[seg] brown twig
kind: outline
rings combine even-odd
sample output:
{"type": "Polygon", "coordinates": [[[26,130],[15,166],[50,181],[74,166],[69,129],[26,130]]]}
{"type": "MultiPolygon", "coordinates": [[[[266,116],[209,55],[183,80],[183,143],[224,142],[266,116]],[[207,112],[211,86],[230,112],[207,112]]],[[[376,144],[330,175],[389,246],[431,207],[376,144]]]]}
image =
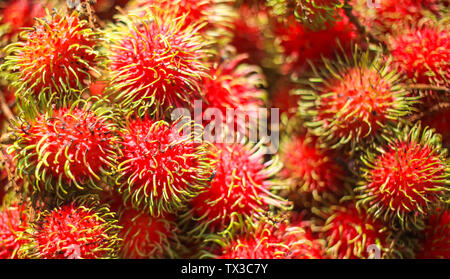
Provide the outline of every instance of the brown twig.
{"type": "Polygon", "coordinates": [[[387,53],[388,49],[386,43],[376,38],[372,33],[368,32],[364,26],[360,23],[358,18],[353,14],[353,7],[349,4],[349,0],[346,0],[343,9],[346,16],[352,24],[354,24],[359,34],[368,38],[370,42],[382,46],[384,52],[387,53]]]}
{"type": "Polygon", "coordinates": [[[405,87],[408,90],[422,90],[426,91],[427,90],[440,92],[445,93],[450,93],[450,88],[438,86],[427,84],[406,84],[405,87]]]}

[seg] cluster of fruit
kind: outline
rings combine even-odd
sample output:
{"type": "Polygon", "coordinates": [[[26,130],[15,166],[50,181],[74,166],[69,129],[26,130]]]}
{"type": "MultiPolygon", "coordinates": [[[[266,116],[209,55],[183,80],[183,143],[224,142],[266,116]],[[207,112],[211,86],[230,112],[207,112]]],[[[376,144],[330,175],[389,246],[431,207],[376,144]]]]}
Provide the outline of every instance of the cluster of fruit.
{"type": "Polygon", "coordinates": [[[450,146],[450,56],[449,1],[441,0],[40,0],[10,0],[0,4],[0,65],[1,148],[0,157],[0,257],[13,259],[188,258],[316,259],[321,258],[450,258],[450,157],[447,150],[450,146]],[[254,133],[263,128],[250,113],[270,109],[270,116],[280,116],[279,127],[270,127],[271,139],[280,138],[279,146],[254,133]],[[173,117],[178,108],[186,112],[183,117],[173,117]],[[215,134],[214,140],[204,139],[207,133],[215,134]],[[195,104],[203,104],[199,113],[195,104]]]}

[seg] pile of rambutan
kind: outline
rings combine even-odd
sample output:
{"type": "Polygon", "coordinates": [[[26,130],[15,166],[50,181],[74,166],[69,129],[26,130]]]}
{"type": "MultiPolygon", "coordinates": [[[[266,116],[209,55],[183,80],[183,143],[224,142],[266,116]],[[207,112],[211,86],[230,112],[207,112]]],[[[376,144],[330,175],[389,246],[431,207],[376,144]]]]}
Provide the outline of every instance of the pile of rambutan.
{"type": "Polygon", "coordinates": [[[448,0],[413,1],[319,0],[51,0],[10,0],[0,3],[0,259],[173,259],[177,258],[252,259],[297,259],[450,258],[450,28],[448,0]]]}

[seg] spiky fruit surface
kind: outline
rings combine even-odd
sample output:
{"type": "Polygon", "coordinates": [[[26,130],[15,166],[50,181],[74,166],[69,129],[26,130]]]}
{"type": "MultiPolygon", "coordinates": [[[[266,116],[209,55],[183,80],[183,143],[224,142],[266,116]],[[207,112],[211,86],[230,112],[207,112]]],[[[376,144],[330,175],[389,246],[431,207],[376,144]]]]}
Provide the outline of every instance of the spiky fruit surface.
{"type": "Polygon", "coordinates": [[[362,169],[364,180],[360,182],[360,187],[354,190],[358,193],[358,203],[364,205],[368,213],[378,218],[391,222],[398,227],[397,223],[403,228],[410,229],[415,227],[422,228],[423,223],[421,219],[429,214],[433,204],[440,204],[439,200],[444,200],[449,191],[449,182],[450,172],[446,149],[441,147],[440,136],[427,127],[423,128],[418,124],[413,127],[398,127],[394,135],[387,143],[377,146],[375,151],[369,151],[360,159],[367,165],[362,169]]]}
{"type": "Polygon", "coordinates": [[[279,170],[281,166],[276,158],[264,163],[264,148],[258,145],[252,146],[251,144],[237,143],[232,144],[222,143],[215,143],[212,157],[216,162],[214,166],[214,173],[212,177],[211,184],[207,190],[195,197],[191,203],[192,208],[189,217],[193,219],[196,224],[193,233],[203,233],[206,229],[216,232],[231,228],[235,224],[260,216],[271,206],[282,207],[286,207],[286,202],[276,195],[271,192],[273,187],[275,186],[273,177],[279,170]]]}
{"type": "Polygon", "coordinates": [[[352,259],[373,258],[376,256],[370,246],[375,244],[380,253],[379,257],[384,258],[390,255],[390,247],[388,245],[389,232],[387,228],[382,222],[373,219],[362,210],[357,210],[354,204],[346,204],[343,206],[333,206],[329,215],[322,229],[324,237],[327,241],[327,252],[330,257],[336,259],[352,259]]]}
{"type": "Polygon", "coordinates": [[[36,19],[36,24],[25,33],[22,41],[8,46],[6,50],[8,54],[4,66],[10,73],[7,77],[18,93],[26,99],[36,98],[38,95],[40,100],[48,100],[52,94],[62,97],[70,92],[77,93],[68,89],[82,89],[96,72],[96,68],[98,53],[96,49],[99,40],[96,35],[85,20],[80,20],[77,13],[67,15],[53,14],[46,17],[36,19]],[[32,96],[27,95],[29,92],[32,96]]]}
{"type": "Polygon", "coordinates": [[[166,258],[172,258],[176,257],[175,246],[179,244],[178,235],[180,232],[175,222],[175,216],[171,215],[162,216],[158,217],[154,217],[144,212],[138,211],[134,209],[125,209],[120,211],[118,224],[123,227],[118,235],[123,239],[123,246],[119,254],[120,258],[129,259],[143,259],[166,258]]]}
{"type": "MultiPolygon", "coordinates": [[[[118,171],[119,175],[117,181],[119,192],[123,194],[124,202],[130,202],[136,209],[143,209],[155,217],[165,212],[173,212],[184,207],[186,203],[208,187],[208,181],[212,171],[211,162],[207,144],[198,140],[197,128],[189,132],[185,132],[178,122],[170,124],[164,121],[156,121],[149,119],[137,119],[129,121],[128,126],[121,132],[122,142],[122,154],[119,159],[118,171]]],[[[183,126],[188,128],[191,123],[187,123],[183,126]]]]}
{"type": "Polygon", "coordinates": [[[145,113],[151,108],[150,112],[160,111],[164,112],[170,108],[183,107],[189,105],[192,99],[199,98],[199,84],[202,78],[207,75],[207,67],[204,60],[207,56],[206,48],[208,43],[197,33],[202,24],[195,24],[184,26],[185,16],[175,17],[168,12],[150,12],[145,17],[127,16],[119,17],[117,24],[111,26],[110,30],[105,34],[109,39],[107,55],[109,62],[110,83],[107,89],[113,99],[126,109],[133,109],[138,108],[145,113]]]}
{"type": "Polygon", "coordinates": [[[401,76],[391,68],[388,62],[383,62],[381,57],[377,54],[373,55],[368,51],[360,51],[356,49],[353,54],[355,59],[346,56],[337,58],[336,62],[324,59],[325,66],[320,71],[314,70],[314,76],[308,80],[312,90],[301,90],[300,113],[307,127],[324,142],[333,148],[337,148],[349,143],[353,147],[365,141],[369,141],[374,138],[378,131],[401,117],[408,115],[414,102],[414,98],[407,97],[404,88],[400,86],[401,76]]]}
{"type": "Polygon", "coordinates": [[[0,211],[0,259],[12,259],[17,258],[17,252],[27,241],[23,236],[27,227],[28,223],[28,217],[25,206],[14,205],[12,206],[4,206],[0,211]]]}
{"type": "Polygon", "coordinates": [[[203,111],[204,117],[210,117],[207,112],[210,109],[214,110],[212,115],[215,115],[215,110],[219,110],[224,119],[214,119],[224,123],[229,119],[225,119],[227,114],[227,110],[232,110],[235,114],[233,124],[237,125],[237,131],[244,133],[248,121],[252,125],[256,126],[255,120],[258,114],[258,109],[264,107],[264,100],[266,93],[262,88],[265,84],[265,79],[260,68],[256,66],[243,63],[248,56],[243,54],[232,57],[227,57],[221,58],[222,62],[217,62],[210,70],[210,77],[204,77],[201,86],[201,91],[206,103],[203,107],[203,111]],[[246,119],[245,115],[255,115],[250,120],[246,119]]]}
{"type": "Polygon", "coordinates": [[[221,253],[216,256],[216,258],[223,259],[320,259],[325,257],[322,243],[313,238],[311,233],[307,232],[300,226],[296,224],[288,224],[285,222],[273,224],[262,221],[257,224],[245,234],[239,234],[224,240],[221,244],[221,253]]]}
{"type": "Polygon", "coordinates": [[[374,6],[375,9],[374,22],[377,28],[381,28],[381,30],[385,32],[394,30],[399,27],[402,27],[406,23],[415,23],[427,16],[427,13],[438,14],[439,12],[439,0],[382,0],[377,2],[379,4],[374,6]]]}
{"type": "MultiPolygon", "coordinates": [[[[406,75],[412,84],[421,84],[439,86],[448,88],[450,84],[450,29],[435,27],[424,27],[420,28],[415,28],[403,31],[403,34],[392,36],[390,42],[390,48],[395,64],[397,64],[402,72],[406,75]]],[[[439,96],[444,94],[437,92],[424,92],[428,95],[432,94],[433,99],[443,99],[439,96]]],[[[432,105],[436,102],[428,98],[423,101],[427,105],[432,105]]]]}
{"type": "Polygon", "coordinates": [[[63,107],[33,116],[25,116],[21,122],[17,123],[15,129],[17,136],[16,142],[8,149],[10,153],[14,152],[18,161],[17,165],[18,173],[21,177],[29,176],[35,185],[35,189],[39,191],[44,190],[55,194],[62,199],[67,193],[88,188],[99,189],[99,182],[113,165],[117,147],[117,140],[114,134],[116,125],[112,120],[113,116],[109,108],[104,107],[101,102],[94,98],[89,101],[80,101],[71,105],[71,107],[63,107]]]}
{"type": "Polygon", "coordinates": [[[234,15],[232,7],[233,0],[136,0],[128,4],[128,8],[132,10],[137,9],[146,11],[147,9],[156,7],[163,10],[170,10],[175,17],[186,15],[186,19],[183,24],[187,26],[200,21],[205,21],[209,24],[203,29],[224,28],[229,28],[230,23],[234,15]]]}
{"type": "Polygon", "coordinates": [[[307,28],[293,19],[289,19],[285,25],[281,24],[276,24],[274,28],[274,33],[276,37],[276,43],[280,46],[283,57],[282,73],[301,73],[305,71],[309,68],[308,61],[321,64],[321,57],[333,58],[335,52],[340,49],[339,43],[345,51],[351,50],[352,42],[357,41],[357,34],[356,29],[345,16],[342,19],[322,30],[312,31],[307,28]]]}
{"type": "Polygon", "coordinates": [[[34,21],[33,18],[37,17],[41,17],[45,15],[45,10],[43,5],[39,1],[31,0],[13,0],[1,5],[5,6],[1,13],[1,18],[0,23],[2,30],[1,32],[2,40],[9,40],[15,37],[20,31],[21,27],[30,27],[34,25],[34,21]]]}
{"type": "Polygon", "coordinates": [[[93,259],[116,258],[121,245],[121,240],[118,236],[118,230],[121,228],[117,224],[115,213],[110,212],[108,207],[97,204],[81,203],[73,202],[70,204],[64,205],[49,211],[44,211],[40,213],[36,223],[33,224],[28,237],[31,241],[31,245],[19,251],[21,256],[27,258],[56,259],[93,259]]]}
{"type": "Polygon", "coordinates": [[[447,210],[442,210],[433,214],[428,218],[424,232],[422,232],[422,239],[421,246],[417,254],[416,253],[416,258],[421,259],[446,259],[450,258],[450,212],[447,210]]]}
{"type": "Polygon", "coordinates": [[[322,192],[339,192],[342,185],[341,179],[344,175],[344,171],[334,160],[334,156],[329,150],[320,148],[315,137],[302,135],[294,135],[284,140],[280,148],[280,157],[284,167],[280,173],[283,178],[292,180],[296,191],[311,193],[315,196],[319,197],[322,192]]]}
{"type": "Polygon", "coordinates": [[[294,10],[296,17],[300,19],[305,25],[312,29],[321,29],[325,27],[327,23],[333,22],[340,18],[338,10],[344,6],[344,2],[339,0],[297,0],[297,5],[295,10],[294,10]]]}

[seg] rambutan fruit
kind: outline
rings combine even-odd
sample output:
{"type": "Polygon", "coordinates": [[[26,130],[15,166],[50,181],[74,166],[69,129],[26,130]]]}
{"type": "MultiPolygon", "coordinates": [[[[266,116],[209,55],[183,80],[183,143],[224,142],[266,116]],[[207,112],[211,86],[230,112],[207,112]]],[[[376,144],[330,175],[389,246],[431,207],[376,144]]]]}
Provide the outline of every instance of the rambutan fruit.
{"type": "MultiPolygon", "coordinates": [[[[254,65],[249,65],[243,62],[248,56],[244,54],[229,57],[223,53],[223,57],[211,67],[210,73],[210,77],[204,77],[200,88],[205,101],[206,105],[202,106],[204,118],[207,117],[215,118],[210,115],[206,115],[209,109],[213,109],[214,112],[219,111],[224,118],[228,115],[228,110],[232,110],[235,113],[233,119],[214,119],[211,121],[217,121],[223,124],[231,120],[233,125],[229,128],[235,129],[239,132],[244,133],[246,128],[256,127],[257,123],[256,119],[258,116],[258,109],[264,107],[264,100],[267,94],[263,88],[265,85],[265,79],[261,69],[254,65]],[[250,116],[247,120],[248,115],[255,115],[254,117],[250,116]]],[[[210,121],[204,121],[205,126],[210,121]]]]}
{"type": "Polygon", "coordinates": [[[23,237],[27,228],[29,219],[27,213],[25,206],[15,205],[5,206],[0,210],[0,259],[13,259],[18,258],[17,253],[22,246],[28,241],[23,237]]]}
{"type": "Polygon", "coordinates": [[[23,27],[30,27],[34,25],[34,17],[42,17],[45,15],[45,11],[44,7],[40,1],[30,0],[12,0],[5,3],[2,3],[2,7],[0,23],[0,34],[2,41],[6,42],[13,41],[17,35],[23,27]]]}
{"type": "Polygon", "coordinates": [[[271,91],[270,98],[271,104],[271,108],[278,108],[280,116],[288,118],[295,117],[297,113],[298,109],[298,104],[299,98],[298,94],[294,94],[295,92],[296,84],[286,78],[283,78],[276,82],[271,91]]]}
{"type": "Polygon", "coordinates": [[[395,257],[395,253],[392,246],[393,242],[390,240],[391,234],[387,227],[381,221],[373,219],[363,211],[357,209],[353,203],[349,203],[341,206],[331,206],[327,214],[327,218],[321,230],[323,234],[323,238],[327,240],[327,254],[334,259],[355,259],[380,258],[386,258],[395,257]],[[378,249],[379,255],[375,254],[378,249]]]}
{"type": "Polygon", "coordinates": [[[108,39],[107,52],[110,83],[106,89],[114,101],[119,103],[123,108],[133,110],[139,108],[139,112],[152,114],[157,112],[161,115],[173,108],[190,106],[192,99],[200,99],[199,87],[202,77],[207,76],[208,67],[205,60],[208,56],[207,43],[198,32],[203,23],[184,25],[186,16],[175,17],[168,11],[156,11],[148,10],[146,16],[142,17],[132,16],[121,16],[117,18],[117,24],[112,25],[105,35],[108,39]]]}
{"type": "Polygon", "coordinates": [[[280,170],[281,165],[276,156],[265,163],[264,159],[265,147],[261,144],[253,144],[242,141],[234,143],[215,143],[211,157],[215,160],[214,173],[211,179],[210,187],[191,200],[191,209],[181,218],[195,223],[190,233],[195,236],[201,236],[205,231],[216,232],[226,230],[263,215],[268,210],[272,207],[286,209],[290,207],[289,203],[272,192],[281,188],[276,182],[274,175],[280,170]]]}
{"type": "Polygon", "coordinates": [[[427,85],[445,88],[450,88],[450,29],[437,26],[431,27],[426,26],[419,28],[410,28],[390,37],[389,45],[394,62],[405,75],[414,89],[419,84],[426,87],[418,92],[425,97],[422,101],[423,105],[428,107],[436,104],[437,101],[445,99],[450,102],[450,94],[437,91],[426,89],[427,85]]]}
{"type": "Polygon", "coordinates": [[[208,188],[208,183],[212,173],[211,160],[209,155],[208,144],[200,139],[197,127],[191,126],[191,122],[183,123],[180,128],[181,120],[170,124],[162,120],[156,121],[145,118],[143,119],[130,119],[127,126],[120,133],[122,140],[121,154],[118,159],[118,175],[116,183],[125,203],[130,203],[136,209],[144,210],[152,216],[159,216],[164,213],[172,213],[184,207],[186,203],[201,192],[208,188]],[[183,129],[194,127],[193,131],[183,131],[183,129]]]}
{"type": "Polygon", "coordinates": [[[298,75],[309,69],[308,61],[321,64],[321,57],[332,58],[336,52],[342,47],[346,52],[350,52],[352,45],[358,38],[358,34],[356,29],[345,16],[341,19],[332,24],[327,24],[325,29],[312,31],[292,18],[289,18],[286,23],[274,23],[275,43],[279,46],[282,57],[282,61],[281,70],[283,74],[292,73],[298,75]]]}
{"type": "Polygon", "coordinates": [[[27,236],[30,240],[30,244],[19,251],[19,256],[25,258],[56,259],[94,259],[117,258],[118,253],[122,244],[122,240],[117,236],[120,228],[117,224],[116,214],[110,211],[108,207],[100,204],[91,197],[88,198],[84,197],[85,200],[81,199],[77,199],[68,204],[63,205],[50,210],[41,211],[36,221],[32,223],[27,236]]]}
{"type": "Polygon", "coordinates": [[[251,226],[243,233],[238,233],[234,235],[230,232],[220,239],[214,241],[220,244],[219,252],[212,257],[220,259],[320,259],[325,258],[323,243],[316,239],[299,224],[289,224],[287,221],[275,223],[263,220],[251,226]]]}
{"type": "Polygon", "coordinates": [[[311,89],[303,89],[297,90],[301,96],[299,104],[299,112],[306,125],[315,136],[332,148],[339,148],[349,143],[354,151],[358,144],[370,142],[380,130],[390,125],[411,112],[415,103],[415,98],[407,96],[407,92],[401,85],[401,77],[378,53],[374,54],[369,51],[359,51],[356,47],[352,58],[346,56],[342,57],[338,56],[335,61],[324,59],[325,66],[319,70],[313,69],[314,75],[307,81],[311,89]]]}
{"type": "Polygon", "coordinates": [[[437,107],[433,108],[433,107],[424,113],[424,115],[420,118],[423,126],[427,126],[434,129],[438,133],[442,136],[442,140],[443,146],[449,149],[450,147],[450,104],[446,104],[445,106],[441,105],[437,107]]]}
{"type": "Polygon", "coordinates": [[[435,213],[434,213],[427,218],[425,230],[421,234],[422,236],[419,250],[416,255],[416,258],[421,259],[450,259],[450,212],[447,210],[439,210],[435,213]]]}
{"type": "Polygon", "coordinates": [[[229,29],[232,20],[234,16],[233,5],[234,0],[136,0],[129,3],[127,7],[131,12],[141,11],[145,12],[149,9],[153,9],[155,8],[163,10],[169,10],[173,12],[174,17],[185,16],[186,18],[183,24],[186,26],[193,24],[197,22],[206,21],[207,25],[203,27],[200,31],[214,30],[219,28],[224,29],[229,29]]]}
{"type": "Polygon", "coordinates": [[[169,258],[177,258],[176,247],[179,243],[178,235],[180,232],[175,222],[175,216],[166,214],[165,216],[155,217],[143,212],[127,208],[119,211],[119,224],[122,228],[118,236],[123,239],[123,246],[119,254],[120,258],[129,259],[169,258]]]}
{"type": "Polygon", "coordinates": [[[66,98],[69,93],[76,94],[88,84],[93,75],[97,73],[96,67],[99,54],[96,49],[99,41],[95,32],[90,28],[85,20],[80,20],[76,12],[66,15],[56,13],[43,18],[37,18],[34,26],[23,33],[23,40],[5,47],[7,55],[5,62],[2,66],[8,73],[6,77],[24,101],[37,98],[44,103],[48,103],[51,97],[66,98]]]}
{"type": "Polygon", "coordinates": [[[363,180],[359,181],[359,186],[354,190],[357,194],[358,204],[365,208],[368,213],[376,218],[384,220],[395,228],[410,230],[415,228],[423,229],[423,219],[431,214],[432,208],[437,204],[446,203],[448,198],[450,170],[446,149],[442,148],[440,136],[427,127],[423,128],[419,123],[411,127],[399,125],[391,134],[384,137],[386,142],[378,145],[360,157],[365,166],[361,168],[363,180]]]}
{"type": "Polygon", "coordinates": [[[99,184],[114,166],[118,140],[115,134],[116,127],[115,114],[96,97],[85,100],[80,99],[69,106],[65,106],[44,112],[30,113],[24,114],[21,119],[15,123],[15,134],[17,138],[14,144],[8,149],[8,153],[14,153],[17,160],[17,174],[22,178],[26,176],[33,182],[35,190],[53,193],[59,198],[63,199],[68,192],[91,189],[100,189],[99,184]]]}
{"type": "Polygon", "coordinates": [[[284,179],[288,179],[291,183],[293,187],[291,191],[307,193],[313,194],[313,198],[320,199],[322,193],[337,193],[342,192],[343,185],[344,169],[334,161],[334,154],[329,150],[322,148],[318,145],[315,137],[308,135],[295,135],[295,134],[285,138],[280,145],[280,158],[283,164],[283,168],[279,175],[284,179]]]}
{"type": "Polygon", "coordinates": [[[257,8],[243,3],[237,10],[238,16],[233,20],[232,25],[233,33],[230,45],[236,48],[237,53],[248,54],[249,56],[248,60],[252,64],[265,66],[268,62],[270,55],[268,52],[268,46],[272,45],[269,23],[269,15],[266,8],[257,8]]]}

